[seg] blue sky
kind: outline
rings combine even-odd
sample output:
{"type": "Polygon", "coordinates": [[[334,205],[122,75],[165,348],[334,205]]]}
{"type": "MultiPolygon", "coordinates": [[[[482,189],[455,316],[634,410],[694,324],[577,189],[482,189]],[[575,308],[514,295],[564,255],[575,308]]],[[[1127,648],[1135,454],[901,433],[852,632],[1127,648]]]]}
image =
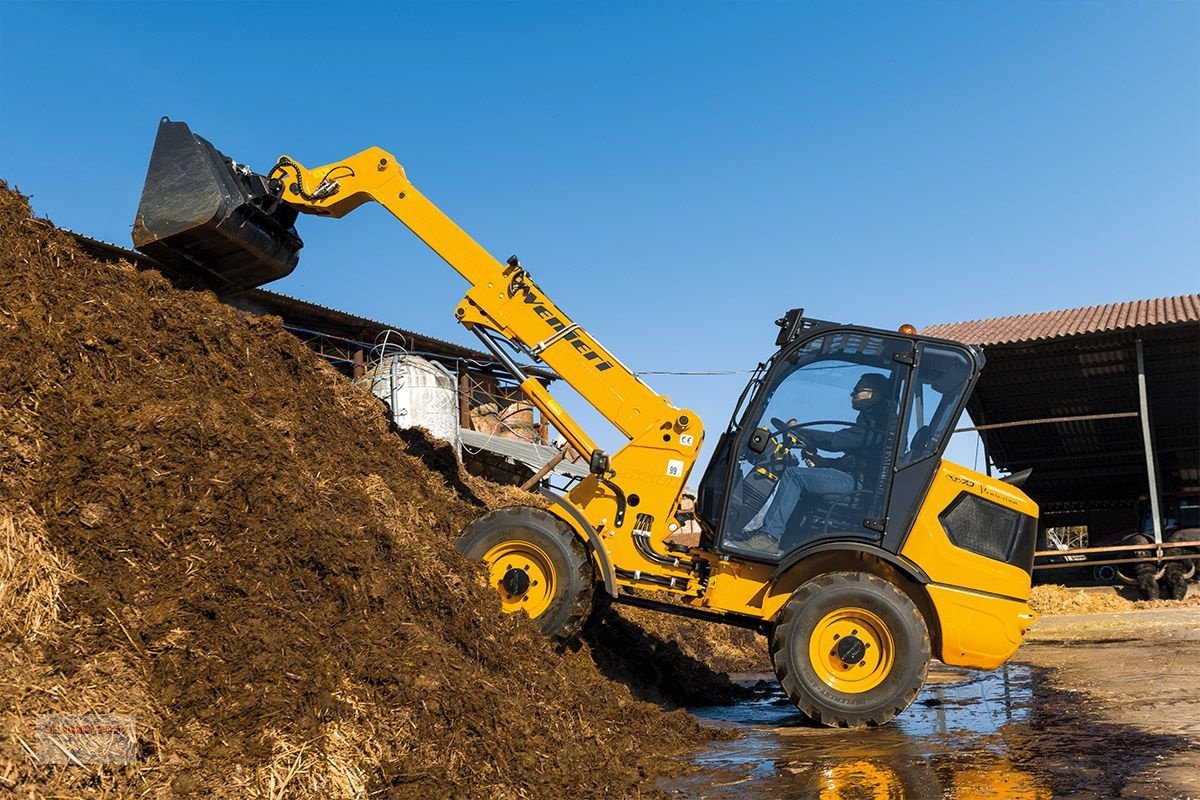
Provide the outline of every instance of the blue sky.
{"type": "MultiPolygon", "coordinates": [[[[555,300],[635,370],[748,370],[773,349],[774,319],[789,306],[804,306],[812,316],[893,328],[1200,291],[1200,2],[722,3],[24,3],[0,2],[0,176],[33,196],[35,210],[66,227],[126,245],[159,116],[182,119],[228,154],[265,169],[283,152],[307,163],[326,163],[375,144],[396,153],[413,182],[501,259],[515,252],[555,300]]],[[[450,315],[466,285],[384,211],[367,206],[342,221],[302,220],[306,247],[297,273],[269,288],[444,338],[472,344],[450,315]]],[[[746,376],[647,378],[654,387],[702,414],[714,442],[746,376]]],[[[566,401],[609,447],[615,445],[580,401],[566,401]]],[[[970,464],[974,446],[958,444],[958,457],[970,464]]]]}

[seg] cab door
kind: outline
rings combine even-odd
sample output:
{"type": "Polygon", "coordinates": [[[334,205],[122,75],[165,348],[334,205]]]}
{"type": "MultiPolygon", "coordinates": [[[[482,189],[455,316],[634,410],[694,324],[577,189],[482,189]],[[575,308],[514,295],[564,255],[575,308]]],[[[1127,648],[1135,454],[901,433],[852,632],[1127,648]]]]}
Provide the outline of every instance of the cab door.
{"type": "Polygon", "coordinates": [[[722,440],[702,488],[708,502],[701,507],[719,534],[718,550],[773,562],[792,550],[826,539],[856,539],[878,543],[884,532],[889,491],[914,357],[912,341],[862,329],[825,330],[780,352],[739,423],[722,440]],[[873,396],[865,403],[860,386],[871,385],[873,396]],[[724,481],[723,491],[714,491],[716,481],[724,481]],[[719,511],[711,501],[715,495],[721,499],[719,511]]]}

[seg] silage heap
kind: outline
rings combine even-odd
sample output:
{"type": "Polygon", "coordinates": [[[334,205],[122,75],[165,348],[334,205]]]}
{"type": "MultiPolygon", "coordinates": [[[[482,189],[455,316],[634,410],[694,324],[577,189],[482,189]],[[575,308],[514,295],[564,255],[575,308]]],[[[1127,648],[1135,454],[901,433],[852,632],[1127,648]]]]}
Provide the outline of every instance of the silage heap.
{"type": "Polygon", "coordinates": [[[204,293],[178,291],[157,274],[90,260],[47,222],[31,219],[25,199],[0,184],[0,542],[0,611],[5,739],[0,754],[0,786],[21,796],[44,796],[52,786],[99,796],[332,797],[390,796],[543,797],[621,796],[633,792],[650,764],[701,735],[692,718],[634,700],[625,687],[601,676],[585,652],[559,654],[522,617],[504,616],[476,566],[459,558],[450,541],[501,490],[426,466],[388,427],[382,406],[319,360],[272,318],[249,318],[204,293]],[[138,715],[139,759],[129,768],[44,767],[31,763],[35,714],[127,711],[138,715]]]}

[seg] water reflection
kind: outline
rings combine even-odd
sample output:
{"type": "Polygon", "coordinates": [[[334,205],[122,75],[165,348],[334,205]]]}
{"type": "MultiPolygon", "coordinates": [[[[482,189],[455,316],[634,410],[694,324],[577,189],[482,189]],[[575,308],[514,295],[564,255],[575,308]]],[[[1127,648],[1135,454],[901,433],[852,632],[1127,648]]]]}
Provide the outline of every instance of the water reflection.
{"type": "Polygon", "coordinates": [[[1003,760],[983,767],[962,769],[953,773],[953,783],[948,797],[958,800],[995,800],[1002,797],[1008,800],[1048,800],[1053,796],[1049,789],[1042,785],[1029,773],[1003,760]]]}
{"type": "Polygon", "coordinates": [[[873,800],[901,800],[906,796],[900,779],[892,768],[884,763],[865,760],[853,760],[838,764],[820,771],[820,788],[818,797],[822,800],[846,800],[851,797],[873,800]]]}
{"type": "MultiPolygon", "coordinates": [[[[824,800],[910,800],[916,798],[936,797],[954,800],[1050,800],[1052,793],[1029,773],[1004,760],[974,767],[940,770],[931,762],[927,768],[903,769],[882,761],[855,759],[816,771],[816,784],[808,795],[824,800]]],[[[799,788],[793,782],[791,790],[799,788]]]]}
{"type": "Polygon", "coordinates": [[[706,774],[676,788],[691,797],[792,797],[825,800],[977,800],[997,798],[1016,800],[1049,800],[1053,795],[1044,780],[1013,763],[1005,731],[1027,721],[1033,701],[1034,676],[1028,666],[1012,664],[991,673],[945,671],[933,676],[913,706],[891,724],[877,729],[846,731],[812,727],[776,689],[733,707],[692,709],[708,721],[739,727],[748,734],[741,740],[717,744],[696,759],[706,774]]]}

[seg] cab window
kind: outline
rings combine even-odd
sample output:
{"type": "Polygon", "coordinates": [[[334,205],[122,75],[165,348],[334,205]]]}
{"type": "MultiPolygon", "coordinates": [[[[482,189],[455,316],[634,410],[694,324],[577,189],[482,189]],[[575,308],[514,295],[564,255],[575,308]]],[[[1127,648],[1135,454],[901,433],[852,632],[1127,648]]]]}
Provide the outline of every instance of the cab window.
{"type": "Polygon", "coordinates": [[[968,358],[961,350],[940,345],[920,344],[918,351],[918,360],[912,400],[906,422],[898,467],[904,467],[941,451],[945,439],[951,434],[961,400],[970,380],[972,367],[968,358]]]}
{"type": "Polygon", "coordinates": [[[769,377],[761,402],[748,412],[738,437],[734,481],[722,527],[724,547],[774,558],[821,537],[847,534],[876,538],[878,533],[864,526],[864,521],[883,516],[910,367],[893,356],[911,353],[910,341],[858,332],[842,331],[814,338],[778,365],[769,377]]]}

